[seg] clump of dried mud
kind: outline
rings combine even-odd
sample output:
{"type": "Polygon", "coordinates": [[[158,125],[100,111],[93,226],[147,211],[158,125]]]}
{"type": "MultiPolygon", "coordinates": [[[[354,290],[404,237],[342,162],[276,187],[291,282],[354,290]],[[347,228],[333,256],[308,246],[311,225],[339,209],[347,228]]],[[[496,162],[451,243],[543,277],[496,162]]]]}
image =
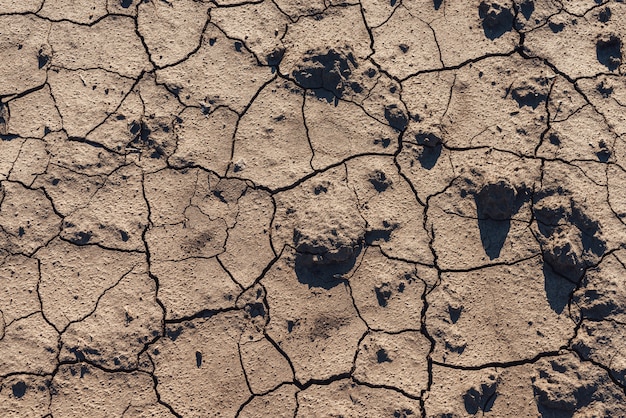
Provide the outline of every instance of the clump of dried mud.
{"type": "Polygon", "coordinates": [[[322,1],[0,0],[0,277],[0,417],[8,417],[534,417],[626,417],[626,111],[624,48],[626,5],[620,0],[401,0],[322,1]]]}

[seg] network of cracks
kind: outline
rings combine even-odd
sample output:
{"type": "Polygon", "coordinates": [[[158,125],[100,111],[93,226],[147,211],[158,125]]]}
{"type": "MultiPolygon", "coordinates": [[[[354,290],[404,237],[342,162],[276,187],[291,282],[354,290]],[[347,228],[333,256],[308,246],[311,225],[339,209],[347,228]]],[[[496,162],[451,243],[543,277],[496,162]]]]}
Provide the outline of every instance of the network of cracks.
{"type": "Polygon", "coordinates": [[[626,95],[621,39],[626,35],[626,5],[622,1],[554,0],[309,0],[142,0],[0,0],[0,243],[0,415],[8,417],[299,417],[624,416],[626,411],[626,95]]]}

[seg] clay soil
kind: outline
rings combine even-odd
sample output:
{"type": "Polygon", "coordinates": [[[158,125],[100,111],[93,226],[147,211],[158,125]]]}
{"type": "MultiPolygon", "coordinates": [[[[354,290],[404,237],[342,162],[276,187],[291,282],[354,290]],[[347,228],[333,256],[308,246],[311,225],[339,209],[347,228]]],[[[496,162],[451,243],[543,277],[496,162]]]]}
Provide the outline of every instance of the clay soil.
{"type": "Polygon", "coordinates": [[[356,417],[626,417],[626,49],[626,2],[609,0],[0,0],[0,417],[356,417]]]}

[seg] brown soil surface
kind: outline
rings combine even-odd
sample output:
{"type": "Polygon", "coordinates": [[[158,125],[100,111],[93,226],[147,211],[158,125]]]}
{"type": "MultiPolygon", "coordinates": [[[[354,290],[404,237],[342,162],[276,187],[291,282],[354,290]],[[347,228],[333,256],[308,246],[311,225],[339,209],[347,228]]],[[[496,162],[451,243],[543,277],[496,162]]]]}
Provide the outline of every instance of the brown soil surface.
{"type": "Polygon", "coordinates": [[[626,2],[613,0],[0,0],[0,417],[355,417],[626,417],[626,165],[626,2]]]}

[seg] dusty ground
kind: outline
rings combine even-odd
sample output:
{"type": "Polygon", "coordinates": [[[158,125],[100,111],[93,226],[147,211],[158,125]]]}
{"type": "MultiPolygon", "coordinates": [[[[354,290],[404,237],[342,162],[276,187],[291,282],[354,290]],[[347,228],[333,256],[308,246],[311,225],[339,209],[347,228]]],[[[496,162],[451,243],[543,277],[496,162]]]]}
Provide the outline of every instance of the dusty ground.
{"type": "Polygon", "coordinates": [[[480,415],[498,417],[626,417],[626,68],[622,56],[626,37],[626,4],[621,1],[565,0],[259,0],[0,0],[0,417],[458,417],[480,415]]]}

